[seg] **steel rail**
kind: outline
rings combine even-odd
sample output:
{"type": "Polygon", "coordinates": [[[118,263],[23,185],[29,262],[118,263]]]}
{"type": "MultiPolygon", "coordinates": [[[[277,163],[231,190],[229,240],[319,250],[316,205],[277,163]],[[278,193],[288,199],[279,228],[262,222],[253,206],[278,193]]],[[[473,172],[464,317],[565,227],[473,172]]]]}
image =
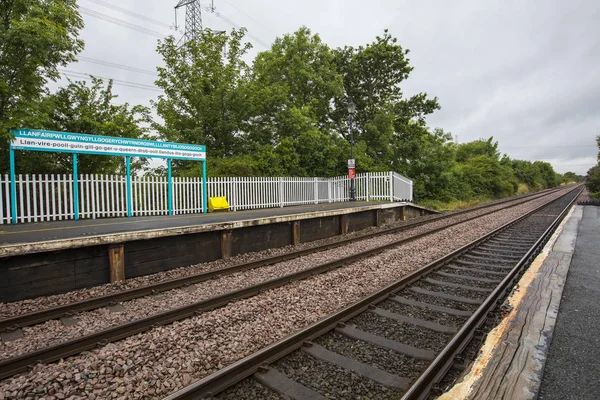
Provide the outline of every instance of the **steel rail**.
{"type": "Polygon", "coordinates": [[[572,193],[577,188],[573,188],[558,199],[551,200],[531,211],[507,223],[487,234],[409,274],[371,295],[366,297],[306,328],[266,347],[166,397],[165,400],[181,400],[205,398],[209,398],[255,373],[263,366],[274,362],[333,329],[340,324],[367,310],[371,305],[381,302],[391,295],[418,281],[428,274],[444,265],[449,261],[458,257],[532,215],[547,205],[572,193]]]}
{"type": "Polygon", "coordinates": [[[307,255],[343,246],[354,242],[392,233],[396,233],[452,217],[510,202],[523,200],[520,204],[546,195],[555,191],[550,190],[494,203],[453,213],[445,214],[435,218],[405,224],[399,227],[393,227],[374,232],[364,234],[332,243],[313,247],[308,249],[298,250],[276,256],[264,258],[255,261],[239,263],[232,266],[220,268],[184,277],[169,280],[122,291],[93,298],[20,315],[0,320],[0,332],[11,331],[20,328],[37,324],[67,316],[71,316],[79,312],[89,311],[116,303],[135,299],[199,283],[220,276],[228,275],[237,272],[254,269],[290,260],[307,255]]]}
{"type": "Polygon", "coordinates": [[[444,377],[452,365],[456,356],[468,345],[478,328],[484,323],[487,316],[495,307],[500,299],[504,297],[507,291],[511,289],[515,280],[521,271],[540,251],[576,201],[578,196],[575,196],[556,218],[535,243],[514,267],[467,321],[427,368],[403,395],[402,400],[424,399],[429,397],[432,387],[444,377]]]}
{"type": "Polygon", "coordinates": [[[324,273],[382,252],[386,250],[418,239],[423,237],[495,212],[500,212],[523,203],[510,205],[500,210],[496,210],[415,235],[408,238],[402,239],[352,255],[328,262],[300,271],[269,280],[194,303],[100,331],[15,357],[0,361],[0,380],[26,370],[31,366],[38,363],[48,363],[92,349],[99,345],[103,345],[164,325],[224,306],[232,301],[250,297],[263,291],[283,286],[288,283],[324,273]]]}

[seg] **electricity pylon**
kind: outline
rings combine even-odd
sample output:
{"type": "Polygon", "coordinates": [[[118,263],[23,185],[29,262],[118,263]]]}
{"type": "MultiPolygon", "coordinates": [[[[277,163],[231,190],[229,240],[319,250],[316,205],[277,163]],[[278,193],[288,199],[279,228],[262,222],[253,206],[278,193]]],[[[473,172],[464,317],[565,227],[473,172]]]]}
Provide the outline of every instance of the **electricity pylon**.
{"type": "MultiPolygon", "coordinates": [[[[186,7],[185,16],[185,29],[183,39],[183,44],[189,42],[187,41],[195,40],[198,38],[203,28],[202,25],[202,17],[200,0],[180,0],[175,7],[175,11],[176,10],[184,6],[186,7]]],[[[176,15],[177,18],[177,12],[176,15]]]]}

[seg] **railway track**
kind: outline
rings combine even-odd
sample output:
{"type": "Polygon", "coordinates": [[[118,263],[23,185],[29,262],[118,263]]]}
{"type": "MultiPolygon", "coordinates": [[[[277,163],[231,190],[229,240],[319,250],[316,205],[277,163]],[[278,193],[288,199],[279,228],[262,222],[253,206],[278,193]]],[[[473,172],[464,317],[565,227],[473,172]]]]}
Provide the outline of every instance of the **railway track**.
{"type": "Polygon", "coordinates": [[[549,190],[533,194],[491,203],[482,206],[441,215],[421,221],[417,221],[364,234],[335,242],[300,250],[292,251],[281,255],[265,258],[250,262],[244,262],[231,266],[212,270],[192,275],[140,287],[76,302],[2,319],[0,319],[0,332],[5,332],[61,318],[123,302],[203,282],[217,277],[231,274],[241,271],[254,269],[290,260],[311,254],[324,251],[343,246],[362,240],[384,235],[396,233],[446,219],[479,211],[484,209],[496,207],[511,202],[517,205],[545,195],[556,190],[549,190]]]}
{"type": "Polygon", "coordinates": [[[508,223],[479,239],[406,276],[374,294],[341,310],[297,333],[267,347],[169,396],[169,400],[207,398],[231,399],[276,398],[310,399],[339,398],[391,398],[416,399],[428,398],[431,390],[444,376],[488,315],[512,288],[512,284],[546,242],[581,192],[579,188],[508,223]]]}
{"type": "MultiPolygon", "coordinates": [[[[434,228],[418,234],[339,259],[263,282],[188,305],[91,334],[5,360],[0,362],[0,378],[4,378],[26,370],[31,366],[39,362],[48,363],[115,341],[143,332],[157,326],[171,323],[225,305],[234,300],[252,296],[265,290],[282,286],[288,283],[332,270],[399,245],[442,230],[454,225],[487,215],[498,210],[484,212],[441,227],[434,228]]],[[[236,265],[223,270],[210,271],[200,275],[174,281],[157,284],[165,290],[168,285],[185,285],[180,282],[200,282],[214,277],[248,269],[252,269],[291,259],[318,251],[322,251],[360,240],[379,235],[394,233],[444,219],[436,218],[423,222],[409,224],[361,236],[332,244],[290,253],[251,263],[236,265]]],[[[147,287],[117,294],[110,297],[113,301],[127,299],[123,296],[142,295],[154,294],[162,290],[156,289],[157,285],[153,285],[154,289],[147,287]]],[[[16,318],[31,318],[28,323],[33,324],[38,320],[47,321],[49,313],[40,319],[44,312],[32,316],[22,316],[16,318]]],[[[54,318],[74,309],[72,304],[70,308],[64,306],[60,311],[50,310],[54,318]]],[[[542,196],[538,195],[514,201],[509,205],[512,207],[542,196]]],[[[450,215],[453,217],[467,212],[450,215]]],[[[86,307],[92,307],[89,303],[86,307]]]]}

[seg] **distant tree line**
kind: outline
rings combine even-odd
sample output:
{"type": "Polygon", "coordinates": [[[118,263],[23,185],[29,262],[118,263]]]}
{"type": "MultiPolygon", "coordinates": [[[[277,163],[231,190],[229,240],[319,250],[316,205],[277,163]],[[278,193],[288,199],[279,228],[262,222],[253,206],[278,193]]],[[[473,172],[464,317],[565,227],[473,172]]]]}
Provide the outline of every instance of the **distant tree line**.
{"type": "Polygon", "coordinates": [[[598,161],[597,165],[593,167],[588,171],[586,179],[586,184],[587,188],[590,193],[596,200],[600,201],[600,135],[596,137],[597,145],[599,150],[598,155],[598,161]]]}
{"type": "MultiPolygon", "coordinates": [[[[426,117],[440,108],[438,99],[422,92],[406,98],[401,87],[412,71],[408,53],[387,30],[364,46],[331,48],[306,27],[276,39],[270,49],[259,53],[250,65],[245,61],[250,45],[244,41],[245,29],[234,30],[227,35],[205,30],[199,39],[178,47],[173,36],[160,41],[157,50],[164,60],[164,67],[159,67],[156,85],[165,91],[151,104],[161,120],[151,121],[151,109],[138,105],[115,105],[112,83],[93,78],[91,83],[75,81],[51,94],[46,88],[46,82],[59,78],[57,67],[73,61],[84,46],[77,36],[83,25],[75,1],[16,0],[1,3],[0,39],[0,137],[8,138],[9,128],[26,127],[136,138],[155,138],[179,142],[204,144],[208,147],[209,174],[215,176],[333,176],[345,174],[352,144],[358,172],[396,171],[413,179],[416,199],[444,202],[508,196],[579,180],[575,173],[557,174],[549,163],[510,159],[498,151],[498,144],[492,137],[462,144],[453,143],[451,133],[427,126],[426,117]],[[348,109],[349,100],[357,110],[350,115],[348,109]]],[[[24,173],[70,173],[70,158],[63,154],[19,152],[17,162],[24,173]]],[[[81,173],[123,173],[123,162],[121,158],[80,156],[81,173]]],[[[175,173],[184,176],[200,175],[198,163],[174,162],[175,173]]],[[[0,149],[0,173],[8,170],[7,147],[3,139],[0,149]]],[[[165,173],[160,169],[148,171],[146,160],[137,159],[134,170],[157,174],[165,173]]]]}

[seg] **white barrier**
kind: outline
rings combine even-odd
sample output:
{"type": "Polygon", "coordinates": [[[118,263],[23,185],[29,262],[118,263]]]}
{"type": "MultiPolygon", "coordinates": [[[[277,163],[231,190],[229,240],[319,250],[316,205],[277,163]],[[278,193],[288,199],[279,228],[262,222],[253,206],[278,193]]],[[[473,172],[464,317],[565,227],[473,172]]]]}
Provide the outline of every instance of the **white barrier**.
{"type": "MultiPolygon", "coordinates": [[[[225,177],[207,178],[208,197],[226,196],[233,211],[239,210],[349,201],[350,180],[343,176],[332,178],[275,177],[225,177]]],[[[17,201],[17,218],[19,223],[64,220],[73,219],[73,175],[16,175],[17,201]]],[[[125,176],[81,174],[79,178],[80,218],[91,219],[113,217],[123,217],[127,215],[126,193],[126,180],[125,176]]],[[[372,201],[412,201],[412,181],[394,172],[359,173],[355,179],[357,200],[372,201]]],[[[167,177],[132,177],[132,216],[168,215],[167,177]]],[[[202,179],[198,177],[186,178],[173,178],[173,208],[175,214],[202,213],[202,179]]],[[[0,224],[11,223],[10,185],[9,175],[0,176],[0,224]]]]}

